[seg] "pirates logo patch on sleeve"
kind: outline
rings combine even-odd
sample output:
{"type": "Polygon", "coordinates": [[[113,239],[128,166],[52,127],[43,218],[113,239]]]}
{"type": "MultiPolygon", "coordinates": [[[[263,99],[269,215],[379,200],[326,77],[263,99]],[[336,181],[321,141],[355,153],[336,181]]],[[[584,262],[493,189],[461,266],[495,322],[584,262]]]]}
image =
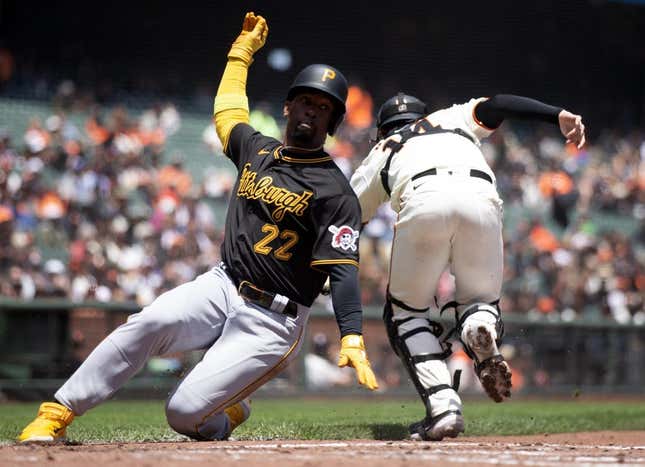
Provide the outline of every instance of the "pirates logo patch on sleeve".
{"type": "Polygon", "coordinates": [[[359,236],[359,232],[346,225],[339,227],[333,225],[327,228],[333,235],[331,245],[335,248],[340,248],[344,250],[356,251],[356,241],[359,236]]]}

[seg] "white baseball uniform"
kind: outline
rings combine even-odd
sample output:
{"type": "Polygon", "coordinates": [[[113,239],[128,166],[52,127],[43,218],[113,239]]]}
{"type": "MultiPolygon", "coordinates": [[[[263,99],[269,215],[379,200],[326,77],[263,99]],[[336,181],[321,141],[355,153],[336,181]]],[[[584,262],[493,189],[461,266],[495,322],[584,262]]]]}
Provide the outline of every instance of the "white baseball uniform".
{"type": "MultiPolygon", "coordinates": [[[[477,121],[474,115],[474,107],[485,98],[481,98],[435,112],[425,117],[432,127],[460,131],[466,135],[449,132],[426,134],[409,138],[391,159],[385,180],[391,190],[391,206],[397,213],[390,268],[389,293],[395,299],[416,310],[424,310],[432,305],[440,275],[449,265],[456,280],[455,300],[461,304],[459,310],[474,302],[492,302],[500,297],[503,265],[502,202],[495,187],[495,178],[480,149],[480,140],[494,132],[477,121]]],[[[381,173],[391,154],[387,141],[401,142],[401,134],[396,133],[377,144],[352,176],[351,185],[358,197],[362,208],[362,223],[367,222],[388,196],[381,173]]],[[[417,375],[425,388],[450,384],[450,375],[444,361],[439,359],[416,363],[417,375]]],[[[441,353],[442,348],[437,337],[423,333],[408,338],[407,343],[412,355],[441,353]]],[[[436,416],[446,410],[460,410],[461,402],[455,391],[443,390],[431,396],[432,415],[436,416]]],[[[393,321],[415,317],[399,326],[399,336],[421,325],[419,314],[407,311],[393,303],[393,321]]]]}

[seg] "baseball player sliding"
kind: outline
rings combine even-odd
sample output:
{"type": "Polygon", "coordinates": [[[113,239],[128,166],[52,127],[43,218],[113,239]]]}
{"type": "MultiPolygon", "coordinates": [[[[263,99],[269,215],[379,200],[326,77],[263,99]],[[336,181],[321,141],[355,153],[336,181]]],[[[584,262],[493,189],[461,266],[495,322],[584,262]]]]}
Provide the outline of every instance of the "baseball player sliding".
{"type": "Polygon", "coordinates": [[[360,383],[373,390],[378,387],[365,352],[362,335],[362,313],[358,283],[358,234],[361,219],[359,203],[347,180],[323,148],[327,133],[332,135],[346,112],[347,82],[340,72],[329,65],[310,65],[299,73],[289,90],[284,107],[287,123],[284,143],[261,134],[249,126],[249,111],[246,90],[247,73],[253,56],[265,43],[269,29],[264,18],[247,12],[241,32],[230,49],[214,105],[214,121],[226,154],[240,171],[229,206],[222,249],[223,263],[191,281],[163,294],[104,339],[55,395],[56,402],[42,403],[37,418],[20,433],[19,442],[63,440],[71,420],[112,396],[129,378],[136,374],[151,356],[173,352],[206,349],[203,359],[181,380],[166,402],[167,423],[176,431],[196,440],[219,440],[228,438],[233,430],[250,416],[249,396],[293,360],[301,346],[310,306],[329,277],[332,297],[341,336],[339,366],[354,366],[360,383]]]}
{"type": "Polygon", "coordinates": [[[480,98],[428,114],[426,104],[414,97],[400,93],[383,103],[377,117],[379,140],[350,180],[360,202],[364,224],[372,217],[378,206],[389,198],[393,208],[398,214],[391,257],[388,292],[383,316],[391,345],[404,364],[426,408],[426,418],[410,427],[412,439],[437,440],[456,436],[464,430],[461,401],[457,393],[458,381],[453,385],[445,361],[450,354],[449,344],[439,339],[443,332],[442,325],[431,319],[429,311],[440,276],[448,264],[456,279],[455,301],[445,304],[442,309],[455,308],[456,331],[467,353],[474,361],[475,371],[489,396],[498,403],[511,396],[511,373],[498,348],[503,335],[503,324],[499,304],[502,282],[503,255],[502,226],[502,202],[496,190],[495,178],[480,149],[480,140],[490,135],[506,118],[519,118],[545,121],[558,125],[566,139],[580,148],[585,144],[585,128],[579,115],[528,98],[510,95],[498,95],[490,99],[480,98]]]}

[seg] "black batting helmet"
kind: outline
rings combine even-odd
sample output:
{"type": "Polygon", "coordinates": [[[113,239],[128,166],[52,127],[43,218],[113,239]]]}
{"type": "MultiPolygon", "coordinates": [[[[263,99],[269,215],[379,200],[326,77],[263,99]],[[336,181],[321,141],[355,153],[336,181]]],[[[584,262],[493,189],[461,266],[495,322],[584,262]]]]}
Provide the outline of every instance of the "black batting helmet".
{"type": "Polygon", "coordinates": [[[334,109],[328,130],[329,136],[333,135],[338,126],[341,122],[346,110],[345,103],[348,93],[348,83],[342,73],[333,67],[323,64],[313,64],[306,67],[298,73],[288,92],[287,101],[291,101],[297,94],[313,89],[327,94],[332,100],[334,104],[334,109]]]}
{"type": "Polygon", "coordinates": [[[386,100],[380,108],[377,115],[377,128],[380,134],[387,133],[388,128],[395,126],[399,126],[413,121],[423,117],[428,114],[428,110],[426,104],[416,97],[399,92],[397,95],[386,100]]]}

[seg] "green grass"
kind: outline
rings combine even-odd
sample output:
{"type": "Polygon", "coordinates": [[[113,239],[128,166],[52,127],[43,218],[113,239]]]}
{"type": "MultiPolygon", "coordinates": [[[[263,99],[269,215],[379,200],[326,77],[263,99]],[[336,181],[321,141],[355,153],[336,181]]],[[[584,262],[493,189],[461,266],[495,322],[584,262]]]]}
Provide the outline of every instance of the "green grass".
{"type": "MultiPolygon", "coordinates": [[[[423,417],[421,404],[416,400],[300,400],[296,401],[259,399],[253,401],[253,413],[250,419],[235,432],[235,439],[368,439],[397,440],[407,438],[407,425],[423,417]]],[[[466,401],[464,407],[466,422],[466,436],[507,435],[609,430],[645,430],[645,405],[643,401],[625,402],[597,402],[575,400],[563,401],[513,401],[501,404],[485,401],[466,401]]],[[[76,420],[68,432],[69,440],[81,442],[119,442],[184,440],[166,425],[162,401],[134,402],[109,402],[94,409],[76,420]]],[[[22,427],[36,415],[38,403],[11,403],[0,405],[0,443],[13,440],[22,427]]]]}

